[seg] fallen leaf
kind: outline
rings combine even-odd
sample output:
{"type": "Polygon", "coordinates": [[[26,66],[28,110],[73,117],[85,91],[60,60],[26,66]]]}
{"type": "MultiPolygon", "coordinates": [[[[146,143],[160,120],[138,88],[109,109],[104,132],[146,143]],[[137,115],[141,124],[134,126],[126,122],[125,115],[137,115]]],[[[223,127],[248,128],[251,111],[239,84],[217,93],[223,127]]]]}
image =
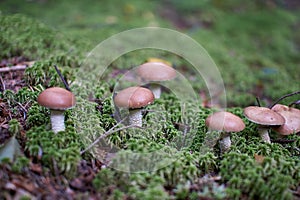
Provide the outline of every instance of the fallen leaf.
{"type": "Polygon", "coordinates": [[[20,155],[21,155],[20,145],[19,144],[15,137],[16,136],[12,136],[4,145],[0,147],[0,161],[5,158],[9,158],[11,160],[9,161],[14,161],[17,156],[20,155]]]}

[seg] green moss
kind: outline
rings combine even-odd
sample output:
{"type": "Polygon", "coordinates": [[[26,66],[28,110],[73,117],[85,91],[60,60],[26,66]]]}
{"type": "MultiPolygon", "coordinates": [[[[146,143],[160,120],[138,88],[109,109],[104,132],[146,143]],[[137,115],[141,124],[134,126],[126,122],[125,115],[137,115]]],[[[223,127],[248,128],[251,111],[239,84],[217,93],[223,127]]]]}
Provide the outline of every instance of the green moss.
{"type": "Polygon", "coordinates": [[[16,135],[20,133],[21,127],[21,126],[17,119],[11,119],[9,122],[9,131],[11,134],[16,136],[16,135]]]}
{"type": "Polygon", "coordinates": [[[24,79],[28,85],[36,85],[34,86],[40,85],[45,88],[54,87],[54,86],[59,87],[64,87],[63,83],[60,78],[54,67],[54,65],[58,66],[58,67],[66,81],[70,84],[71,83],[75,80],[75,74],[74,76],[75,71],[70,68],[73,67],[78,67],[79,65],[74,58],[74,63],[67,57],[63,57],[63,59],[59,61],[55,61],[59,57],[55,57],[48,60],[39,61],[35,62],[33,66],[26,68],[25,73],[24,79]]]}
{"type": "MultiPolygon", "coordinates": [[[[192,194],[190,185],[197,181],[197,177],[213,172],[216,169],[218,161],[217,157],[210,153],[203,155],[196,153],[193,154],[187,151],[182,151],[173,155],[178,159],[171,163],[165,164],[170,161],[165,157],[161,158],[159,165],[164,166],[156,171],[144,173],[134,173],[130,174],[109,168],[102,169],[96,176],[94,180],[94,185],[101,194],[108,198],[107,193],[110,188],[117,188],[117,192],[135,199],[144,198],[149,199],[153,199],[153,196],[160,196],[167,199],[172,198],[172,196],[177,199],[184,199],[184,197],[189,197],[192,199],[196,199],[202,197],[208,197],[220,199],[225,196],[224,186],[218,185],[216,183],[210,182],[202,187],[207,187],[206,189],[199,186],[199,189],[194,188],[192,194]],[[172,191],[171,196],[167,195],[165,188],[167,188],[172,191]]],[[[142,162],[136,162],[140,164],[142,162]]]]}
{"type": "Polygon", "coordinates": [[[0,42],[3,49],[0,55],[1,58],[8,58],[20,56],[28,60],[36,60],[44,58],[49,58],[50,56],[62,54],[65,55],[69,54],[78,53],[76,50],[76,41],[66,37],[56,31],[41,23],[31,18],[26,17],[20,14],[6,16],[4,15],[0,15],[1,33],[0,42]]]}
{"type": "MultiPolygon", "coordinates": [[[[224,181],[226,181],[229,187],[233,189],[239,189],[243,193],[248,195],[249,199],[257,198],[262,199],[266,198],[281,199],[292,199],[292,195],[289,189],[294,187],[295,182],[297,184],[297,180],[293,179],[294,172],[298,171],[299,165],[297,165],[292,161],[288,163],[289,167],[285,171],[283,165],[287,164],[284,157],[281,159],[275,159],[268,157],[264,158],[262,165],[255,161],[253,157],[246,154],[240,153],[231,152],[223,156],[225,157],[221,162],[220,169],[220,173],[224,181]],[[287,170],[292,168],[292,171],[287,170]]],[[[239,198],[236,193],[228,193],[233,196],[230,198],[239,198]]]]}
{"type": "Polygon", "coordinates": [[[26,157],[22,156],[19,156],[14,162],[12,166],[12,171],[16,172],[17,173],[22,173],[22,172],[24,169],[29,167],[30,160],[26,157]]]}
{"type": "Polygon", "coordinates": [[[53,174],[57,170],[59,170],[59,173],[63,173],[71,177],[75,175],[77,170],[77,165],[80,159],[80,152],[81,144],[80,139],[73,129],[68,127],[67,126],[66,131],[59,132],[55,135],[52,131],[48,131],[44,126],[35,127],[26,132],[27,140],[25,150],[38,161],[42,162],[43,166],[48,167],[52,170],[53,174]]]}
{"type": "Polygon", "coordinates": [[[50,113],[48,109],[39,105],[36,102],[32,104],[27,113],[26,124],[26,125],[28,128],[36,126],[49,125],[50,119],[50,113]]]}
{"type": "Polygon", "coordinates": [[[129,174],[123,172],[110,170],[111,169],[102,169],[96,176],[93,182],[94,185],[101,194],[102,198],[103,197],[109,198],[107,193],[109,189],[114,188],[113,195],[119,195],[123,196],[125,195],[130,198],[137,199],[151,199],[155,198],[164,199],[169,199],[168,195],[165,189],[162,187],[163,181],[160,177],[151,175],[147,173],[129,174]]]}

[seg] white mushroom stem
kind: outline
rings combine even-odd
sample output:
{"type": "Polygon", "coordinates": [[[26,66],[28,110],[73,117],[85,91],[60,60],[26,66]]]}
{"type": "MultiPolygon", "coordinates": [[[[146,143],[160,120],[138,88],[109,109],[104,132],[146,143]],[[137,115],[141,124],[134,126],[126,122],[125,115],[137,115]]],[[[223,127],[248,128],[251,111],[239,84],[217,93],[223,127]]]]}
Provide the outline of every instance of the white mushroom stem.
{"type": "Polygon", "coordinates": [[[271,143],[270,136],[269,138],[268,128],[266,127],[259,127],[258,130],[258,132],[263,141],[267,143],[271,143]]]}
{"type": "Polygon", "coordinates": [[[64,131],[65,130],[64,117],[64,111],[56,110],[51,110],[51,114],[50,116],[51,120],[52,130],[55,134],[60,131],[64,131]]]}
{"type": "Polygon", "coordinates": [[[151,83],[149,86],[149,88],[152,92],[154,95],[155,99],[159,99],[161,95],[161,86],[160,85],[155,83],[151,83]]]}
{"type": "Polygon", "coordinates": [[[221,153],[225,152],[229,150],[231,146],[230,134],[226,133],[228,134],[221,134],[221,138],[222,137],[219,142],[221,153]]]}
{"type": "Polygon", "coordinates": [[[129,112],[129,124],[131,125],[135,125],[141,127],[142,127],[142,109],[130,109],[129,112]]]}

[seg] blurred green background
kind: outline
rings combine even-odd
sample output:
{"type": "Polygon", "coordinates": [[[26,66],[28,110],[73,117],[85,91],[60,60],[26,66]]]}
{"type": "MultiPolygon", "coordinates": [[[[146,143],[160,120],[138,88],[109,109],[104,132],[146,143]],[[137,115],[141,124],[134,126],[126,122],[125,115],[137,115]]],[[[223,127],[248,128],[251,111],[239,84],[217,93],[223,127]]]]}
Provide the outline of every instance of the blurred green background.
{"type": "MultiPolygon", "coordinates": [[[[84,1],[76,0],[72,1],[44,0],[1,0],[0,5],[1,16],[18,13],[40,21],[50,27],[55,32],[61,33],[65,36],[56,40],[63,40],[73,38],[85,44],[81,51],[87,52],[93,49],[98,43],[115,34],[132,28],[152,26],[164,27],[177,30],[188,35],[194,39],[206,49],[219,68],[225,84],[228,106],[244,106],[254,104],[256,95],[262,100],[262,104],[267,105],[284,94],[299,90],[300,70],[300,58],[299,54],[300,32],[299,28],[300,22],[299,2],[291,0],[272,0],[264,1],[260,0],[250,1],[228,0],[205,0],[201,1],[187,0],[183,1],[179,0],[149,0],[145,1],[133,0],[122,1],[118,0],[88,0],[84,1]]],[[[159,53],[142,54],[126,57],[126,61],[121,58],[114,64],[118,66],[129,66],[133,64],[137,65],[147,58],[143,57],[153,55],[168,60],[180,68],[186,70],[187,77],[192,77],[193,73],[189,64],[177,57],[159,53]]],[[[199,79],[190,78],[192,84],[197,92],[201,93],[204,87],[199,79]]],[[[20,34],[19,29],[7,36],[2,35],[2,40],[13,42],[20,34]]],[[[39,59],[35,52],[30,54],[29,59],[39,59]]],[[[297,97],[287,99],[284,103],[290,103],[298,98],[297,97]]],[[[28,24],[23,23],[23,28],[32,31],[28,24]]],[[[8,54],[2,53],[1,57],[5,58],[8,54]]],[[[1,27],[2,31],[8,27],[1,27]]],[[[46,53],[52,53],[50,49],[46,53]]],[[[9,29],[13,29],[11,24],[9,29]]]]}

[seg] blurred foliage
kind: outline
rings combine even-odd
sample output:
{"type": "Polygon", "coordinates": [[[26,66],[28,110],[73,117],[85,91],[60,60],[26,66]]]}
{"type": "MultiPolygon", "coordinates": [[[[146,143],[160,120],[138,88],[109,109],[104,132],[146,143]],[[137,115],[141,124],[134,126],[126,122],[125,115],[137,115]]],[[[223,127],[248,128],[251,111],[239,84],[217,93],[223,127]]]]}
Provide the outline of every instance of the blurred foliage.
{"type": "Polygon", "coordinates": [[[0,56],[0,58],[8,58],[20,56],[28,60],[36,60],[48,58],[55,55],[66,55],[71,56],[73,55],[80,56],[79,51],[76,50],[79,45],[83,46],[84,42],[68,38],[62,34],[50,28],[44,24],[38,21],[31,18],[26,17],[20,14],[15,15],[0,15],[1,32],[2,32],[0,40],[1,45],[2,49],[0,56]]]}

